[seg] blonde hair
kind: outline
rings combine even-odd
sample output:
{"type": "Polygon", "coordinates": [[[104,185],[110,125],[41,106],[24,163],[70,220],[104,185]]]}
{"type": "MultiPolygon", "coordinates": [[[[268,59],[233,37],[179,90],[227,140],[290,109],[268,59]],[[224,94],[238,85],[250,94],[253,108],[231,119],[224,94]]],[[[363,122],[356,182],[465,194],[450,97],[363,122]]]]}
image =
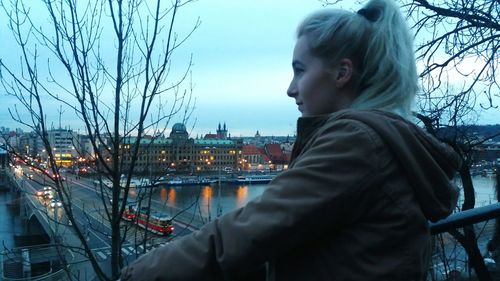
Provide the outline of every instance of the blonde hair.
{"type": "Polygon", "coordinates": [[[323,9],[308,16],[299,26],[297,32],[297,37],[305,35],[308,39],[311,52],[316,56],[333,65],[343,58],[348,58],[353,61],[354,69],[353,82],[358,85],[359,94],[352,104],[351,108],[373,108],[391,111],[406,117],[411,116],[411,108],[418,88],[416,66],[413,45],[413,38],[399,9],[392,0],[371,0],[360,10],[356,13],[338,9],[323,9]]]}

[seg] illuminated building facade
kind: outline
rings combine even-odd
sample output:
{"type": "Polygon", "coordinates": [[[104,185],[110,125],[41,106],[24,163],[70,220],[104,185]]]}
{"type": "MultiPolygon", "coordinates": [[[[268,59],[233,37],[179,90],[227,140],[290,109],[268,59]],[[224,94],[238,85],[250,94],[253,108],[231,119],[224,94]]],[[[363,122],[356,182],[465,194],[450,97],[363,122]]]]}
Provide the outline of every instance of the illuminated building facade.
{"type": "MultiPolygon", "coordinates": [[[[74,135],[72,130],[63,129],[59,128],[61,129],[56,129],[47,131],[47,136],[56,164],[68,167],[72,165],[74,160],[77,156],[77,152],[74,145],[74,135]]],[[[43,160],[47,160],[48,156],[46,149],[42,147],[40,155],[43,160]]]]}
{"type": "MultiPolygon", "coordinates": [[[[151,173],[158,174],[172,172],[189,172],[193,173],[211,171],[231,171],[241,169],[242,155],[242,148],[243,144],[241,140],[221,139],[217,138],[213,139],[195,139],[189,138],[185,125],[177,122],[173,127],[171,132],[168,138],[159,136],[155,137],[146,137],[141,139],[138,157],[134,166],[134,172],[144,174],[151,173]]],[[[130,167],[132,163],[131,155],[137,138],[130,138],[120,146],[123,167],[126,169],[130,167]]]]}

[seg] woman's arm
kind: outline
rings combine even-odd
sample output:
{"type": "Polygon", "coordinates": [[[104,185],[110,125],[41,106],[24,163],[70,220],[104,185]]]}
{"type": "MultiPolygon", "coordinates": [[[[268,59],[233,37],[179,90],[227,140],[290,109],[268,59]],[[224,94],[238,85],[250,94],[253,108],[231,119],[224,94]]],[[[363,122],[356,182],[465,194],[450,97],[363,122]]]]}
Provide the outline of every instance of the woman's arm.
{"type": "Polygon", "coordinates": [[[369,194],[364,191],[373,184],[377,177],[378,155],[383,145],[379,137],[365,125],[359,122],[350,120],[339,120],[323,127],[311,144],[296,160],[292,169],[284,171],[271,182],[264,193],[244,207],[229,213],[207,224],[203,228],[168,245],[145,254],[123,271],[122,280],[219,280],[235,278],[271,259],[276,258],[311,240],[336,230],[353,221],[363,213],[363,205],[357,202],[369,200],[369,194]]]}

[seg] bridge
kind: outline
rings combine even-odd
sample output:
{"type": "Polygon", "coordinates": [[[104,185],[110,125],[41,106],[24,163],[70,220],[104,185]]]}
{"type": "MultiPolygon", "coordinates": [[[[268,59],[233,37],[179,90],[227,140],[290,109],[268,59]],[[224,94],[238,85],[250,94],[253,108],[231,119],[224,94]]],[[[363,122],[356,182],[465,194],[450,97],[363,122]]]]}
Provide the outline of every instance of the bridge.
{"type": "MultiPolygon", "coordinates": [[[[25,227],[24,233],[15,239],[22,245],[10,251],[4,251],[0,268],[0,280],[33,280],[34,276],[39,280],[60,280],[69,274],[74,277],[81,276],[77,280],[92,280],[95,275],[88,258],[83,253],[81,241],[74,232],[74,228],[64,214],[63,208],[47,206],[47,201],[36,194],[44,185],[41,180],[37,179],[39,186],[31,179],[24,175],[22,170],[5,170],[0,170],[0,177],[4,182],[3,187],[8,189],[13,198],[13,207],[17,209],[25,227]],[[33,245],[30,240],[38,240],[38,245],[33,245]]],[[[90,179],[69,179],[64,186],[72,194],[71,206],[76,223],[85,231],[85,235],[96,259],[109,274],[109,260],[111,255],[109,229],[100,197],[95,193],[96,189],[90,179]]],[[[125,241],[121,248],[122,255],[127,261],[131,261],[144,252],[165,244],[171,238],[148,235],[148,243],[138,244],[144,232],[141,228],[138,236],[128,237],[133,241],[125,241]]],[[[184,229],[188,233],[204,223],[187,212],[178,212],[174,222],[176,229],[184,229]]],[[[152,207],[161,203],[152,201],[152,207]]]]}
{"type": "Polygon", "coordinates": [[[67,223],[60,209],[47,207],[36,196],[36,190],[25,178],[15,175],[9,168],[0,170],[0,185],[3,189],[10,191],[12,198],[11,207],[15,209],[24,222],[24,230],[22,234],[15,236],[17,247],[3,251],[0,257],[0,280],[8,280],[70,280],[70,275],[84,273],[88,275],[92,272],[87,265],[80,265],[86,258],[70,250],[71,246],[78,247],[80,243],[67,223]]]}

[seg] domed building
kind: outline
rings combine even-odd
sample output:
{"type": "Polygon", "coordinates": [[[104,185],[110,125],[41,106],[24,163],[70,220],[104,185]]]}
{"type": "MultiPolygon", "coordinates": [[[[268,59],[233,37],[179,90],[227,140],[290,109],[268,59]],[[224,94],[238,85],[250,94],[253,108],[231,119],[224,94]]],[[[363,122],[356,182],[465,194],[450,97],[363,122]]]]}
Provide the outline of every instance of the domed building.
{"type": "Polygon", "coordinates": [[[188,133],[184,124],[180,123],[176,123],[172,128],[169,138],[175,141],[176,140],[187,140],[188,138],[188,133]]]}
{"type": "MultiPolygon", "coordinates": [[[[216,171],[228,169],[237,170],[242,164],[241,151],[243,145],[242,140],[237,140],[227,139],[227,129],[224,123],[224,128],[219,128],[218,135],[225,138],[205,139],[196,139],[190,138],[185,125],[181,123],[175,123],[168,138],[158,135],[152,138],[145,138],[141,139],[139,153],[137,160],[134,167],[134,171],[138,173],[153,172],[151,173],[181,172],[216,171]]],[[[130,154],[133,150],[134,138],[127,138],[122,146],[123,164],[125,168],[129,168],[131,164],[131,158],[130,154]]]]}

